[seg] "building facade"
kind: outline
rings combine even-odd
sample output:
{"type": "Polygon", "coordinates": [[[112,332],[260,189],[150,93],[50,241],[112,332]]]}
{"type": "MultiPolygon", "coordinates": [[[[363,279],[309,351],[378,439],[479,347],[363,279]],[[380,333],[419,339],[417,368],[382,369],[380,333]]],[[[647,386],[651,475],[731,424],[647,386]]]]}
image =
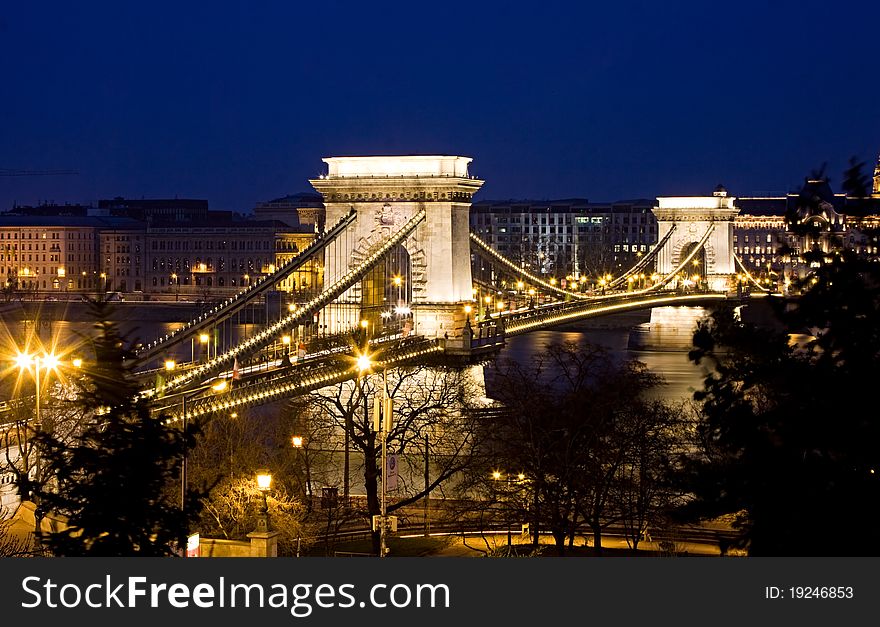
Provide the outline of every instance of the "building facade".
{"type": "MultiPolygon", "coordinates": [[[[231,212],[201,212],[208,204],[204,201],[189,201],[181,207],[178,201],[138,201],[147,204],[132,209],[133,214],[150,221],[122,215],[106,215],[112,207],[114,213],[124,213],[125,199],[116,199],[111,206],[84,209],[79,206],[58,206],[59,215],[52,215],[53,207],[20,208],[0,216],[0,269],[4,276],[5,298],[66,298],[116,292],[128,300],[205,300],[227,296],[258,280],[296,255],[313,241],[316,236],[313,225],[303,229],[271,220],[236,219],[231,212]],[[184,219],[164,220],[178,210],[189,210],[184,219]]],[[[279,289],[290,291],[313,290],[320,285],[319,265],[311,264],[301,272],[285,280],[279,289]]]]}
{"type": "Polygon", "coordinates": [[[657,242],[657,222],[652,212],[653,201],[645,199],[621,201],[610,203],[593,203],[585,199],[567,199],[554,201],[482,201],[473,204],[470,218],[471,230],[498,251],[530,272],[561,277],[597,276],[617,272],[632,265],[657,242]]]}

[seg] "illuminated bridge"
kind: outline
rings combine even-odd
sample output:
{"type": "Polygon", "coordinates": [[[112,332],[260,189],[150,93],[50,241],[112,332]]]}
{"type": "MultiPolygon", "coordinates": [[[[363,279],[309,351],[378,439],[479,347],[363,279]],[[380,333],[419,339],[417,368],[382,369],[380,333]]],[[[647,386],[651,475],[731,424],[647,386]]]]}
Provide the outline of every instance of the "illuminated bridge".
{"type": "Polygon", "coordinates": [[[710,197],[659,198],[655,211],[660,229],[658,244],[631,268],[616,277],[603,277],[590,286],[575,279],[567,290],[553,278],[538,275],[498,253],[468,230],[471,199],[484,183],[467,172],[471,158],[455,156],[327,157],[328,173],[309,182],[323,195],[329,227],[299,255],[232,297],[213,304],[173,332],[138,346],[135,372],[152,407],[176,420],[266,403],[296,396],[359,376],[357,357],[367,353],[377,369],[414,364],[476,364],[502,351],[507,337],[604,315],[670,305],[699,305],[737,298],[735,287],[737,265],[732,246],[734,200],[722,192],[710,197]]]}
{"type": "Polygon", "coordinates": [[[359,376],[356,357],[369,353],[375,369],[414,364],[477,364],[503,349],[507,337],[600,316],[670,305],[698,305],[738,298],[734,289],[737,261],[732,254],[733,199],[720,192],[711,197],[660,198],[655,209],[660,229],[658,244],[628,271],[587,286],[574,280],[566,290],[555,279],[537,275],[502,255],[469,231],[469,203],[483,182],[467,172],[471,158],[452,156],[326,158],[328,173],[309,182],[323,195],[329,228],[294,259],[233,297],[224,300],[174,332],[143,345],[139,352],[144,393],[155,407],[176,422],[185,410],[188,418],[292,397],[359,376]],[[317,277],[308,290],[289,288],[309,283],[306,276],[317,277]]]}

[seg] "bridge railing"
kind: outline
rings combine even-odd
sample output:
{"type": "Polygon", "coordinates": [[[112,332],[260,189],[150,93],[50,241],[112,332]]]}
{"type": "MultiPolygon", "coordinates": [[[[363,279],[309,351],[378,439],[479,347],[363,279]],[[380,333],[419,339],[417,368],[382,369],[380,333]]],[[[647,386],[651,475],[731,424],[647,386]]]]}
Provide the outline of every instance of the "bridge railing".
{"type": "MultiPolygon", "coordinates": [[[[361,263],[353,267],[332,285],[326,288],[320,295],[264,329],[218,356],[186,373],[181,374],[164,385],[167,391],[190,385],[199,378],[204,378],[230,365],[239,356],[245,356],[262,348],[273,341],[274,337],[284,330],[303,322],[315,312],[321,309],[343,294],[370,271],[392,249],[405,240],[426,217],[425,209],[418,212],[395,233],[369,251],[361,263]]],[[[156,394],[158,388],[146,392],[147,397],[156,394]]]]}
{"type": "Polygon", "coordinates": [[[356,217],[356,211],[352,210],[328,230],[321,234],[297,255],[280,266],[273,272],[259,279],[233,296],[226,299],[174,331],[143,346],[137,352],[137,356],[143,360],[155,355],[184,339],[186,335],[216,324],[221,320],[233,314],[249,302],[256,296],[265,292],[276,283],[283,280],[298,269],[314,255],[338,237],[356,217]]]}

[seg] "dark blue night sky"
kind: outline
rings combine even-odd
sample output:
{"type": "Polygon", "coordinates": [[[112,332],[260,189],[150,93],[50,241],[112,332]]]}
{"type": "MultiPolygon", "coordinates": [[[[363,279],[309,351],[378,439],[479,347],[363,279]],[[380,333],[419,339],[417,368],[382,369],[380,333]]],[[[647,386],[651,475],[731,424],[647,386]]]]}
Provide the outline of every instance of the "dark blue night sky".
{"type": "Polygon", "coordinates": [[[0,178],[0,209],[47,200],[77,202],[115,196],[208,198],[213,208],[247,211],[258,201],[309,189],[307,179],[324,171],[321,156],[364,154],[459,154],[473,157],[472,172],[487,180],[480,198],[557,198],[579,196],[596,200],[708,193],[720,181],[735,195],[788,190],[826,160],[834,186],[851,155],[874,164],[880,148],[880,2],[629,2],[378,2],[213,2],[194,7],[183,1],[90,3],[11,0],[0,4],[0,169],[78,169],[79,176],[0,178]]]}

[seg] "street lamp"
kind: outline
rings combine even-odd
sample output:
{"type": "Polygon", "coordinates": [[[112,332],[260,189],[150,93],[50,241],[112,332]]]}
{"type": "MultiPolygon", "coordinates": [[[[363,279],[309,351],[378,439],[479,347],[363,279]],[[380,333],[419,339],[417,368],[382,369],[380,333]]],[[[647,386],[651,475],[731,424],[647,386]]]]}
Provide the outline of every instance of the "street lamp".
{"type": "Polygon", "coordinates": [[[267,498],[267,494],[271,488],[272,478],[271,471],[264,469],[256,470],[256,477],[257,485],[262,497],[262,508],[258,517],[256,531],[259,532],[269,532],[269,519],[267,498]]]}
{"type": "MultiPolygon", "coordinates": [[[[34,364],[35,392],[35,413],[34,430],[38,434],[41,430],[41,392],[40,369],[45,368],[48,374],[59,366],[59,358],[53,354],[33,355],[18,352],[15,359],[16,364],[21,372],[30,371],[30,364],[34,364]]],[[[35,541],[39,542],[39,535],[42,517],[40,513],[39,503],[35,503],[35,541]]],[[[36,481],[40,480],[40,458],[38,450],[34,448],[34,464],[36,481]]],[[[30,498],[34,498],[33,490],[31,490],[30,498]]]]}
{"type": "Polygon", "coordinates": [[[387,553],[386,544],[386,534],[392,524],[392,520],[387,514],[387,485],[388,475],[387,452],[387,438],[392,427],[393,415],[393,400],[388,394],[387,371],[383,370],[383,389],[381,398],[377,393],[374,403],[373,420],[373,430],[379,438],[381,445],[381,482],[380,517],[374,517],[374,530],[378,527],[380,538],[380,544],[379,557],[385,558],[387,553]]]}
{"type": "MultiPolygon", "coordinates": [[[[210,339],[209,334],[205,333],[199,333],[199,340],[201,347],[202,355],[204,355],[206,349],[208,349],[208,343],[210,339]]],[[[205,357],[210,358],[210,353],[205,357]]]]}
{"type": "Polygon", "coordinates": [[[172,273],[170,277],[172,281],[176,286],[175,297],[175,301],[179,301],[179,293],[180,285],[178,276],[176,273],[172,273]]]}

